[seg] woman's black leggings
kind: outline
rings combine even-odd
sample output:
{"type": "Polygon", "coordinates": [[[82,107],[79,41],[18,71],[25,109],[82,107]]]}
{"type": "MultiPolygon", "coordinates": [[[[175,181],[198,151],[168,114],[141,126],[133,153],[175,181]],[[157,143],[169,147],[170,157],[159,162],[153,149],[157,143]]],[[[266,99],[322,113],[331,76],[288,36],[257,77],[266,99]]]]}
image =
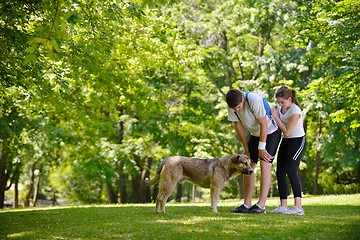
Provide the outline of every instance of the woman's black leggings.
{"type": "Polygon", "coordinates": [[[304,137],[292,138],[283,138],[279,148],[277,159],[277,167],[276,174],[277,176],[280,199],[287,199],[288,191],[288,186],[287,182],[286,175],[289,177],[294,197],[302,197],[301,184],[297,173],[299,168],[300,160],[305,148],[306,143],[306,139],[304,135],[304,137]]]}

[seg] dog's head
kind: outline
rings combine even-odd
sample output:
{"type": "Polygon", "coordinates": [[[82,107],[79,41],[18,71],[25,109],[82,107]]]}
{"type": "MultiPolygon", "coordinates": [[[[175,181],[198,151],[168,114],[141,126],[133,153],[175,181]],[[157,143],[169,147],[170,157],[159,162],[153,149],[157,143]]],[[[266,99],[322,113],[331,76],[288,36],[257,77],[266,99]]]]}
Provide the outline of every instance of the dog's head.
{"type": "Polygon", "coordinates": [[[249,157],[243,154],[235,154],[237,155],[233,155],[231,158],[232,163],[236,165],[237,166],[239,166],[242,171],[243,174],[250,175],[253,173],[253,169],[251,167],[251,161],[249,157]]]}

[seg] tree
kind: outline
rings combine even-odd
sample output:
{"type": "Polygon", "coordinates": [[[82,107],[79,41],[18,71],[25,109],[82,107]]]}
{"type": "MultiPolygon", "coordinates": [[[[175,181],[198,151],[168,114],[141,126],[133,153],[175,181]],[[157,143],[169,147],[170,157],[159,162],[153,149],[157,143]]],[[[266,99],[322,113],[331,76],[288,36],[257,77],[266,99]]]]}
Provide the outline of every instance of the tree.
{"type": "MultiPolygon", "coordinates": [[[[307,107],[308,119],[322,117],[321,124],[316,124],[319,121],[309,121],[308,128],[318,128],[322,133],[322,144],[313,144],[317,153],[317,159],[322,158],[321,165],[317,169],[323,173],[327,171],[330,175],[322,180],[324,184],[318,183],[325,187],[331,185],[333,189],[345,189],[336,184],[343,185],[346,181],[350,191],[358,191],[358,186],[350,183],[358,182],[360,161],[358,157],[359,145],[356,136],[359,132],[358,116],[359,112],[359,103],[356,99],[359,93],[359,84],[358,77],[359,73],[358,62],[359,57],[358,52],[359,26],[358,28],[359,15],[354,14],[359,8],[359,3],[352,1],[327,1],[323,2],[302,4],[297,19],[300,23],[293,34],[302,47],[309,49],[304,56],[312,70],[310,77],[311,81],[304,92],[304,102],[307,107]],[[340,176],[349,176],[347,180],[339,180],[340,176]],[[324,121],[324,117],[331,121],[324,121]]],[[[315,172],[315,188],[317,183],[316,177],[321,175],[315,172]]],[[[310,145],[312,145],[311,139],[316,139],[310,137],[310,145]]]]}
{"type": "MultiPolygon", "coordinates": [[[[359,143],[357,139],[359,128],[359,91],[358,10],[359,3],[351,1],[324,1],[320,2],[271,0],[265,1],[188,1],[168,4],[168,1],[79,1],[75,2],[42,0],[38,1],[9,1],[0,4],[3,13],[0,17],[0,38],[3,43],[0,47],[0,106],[1,143],[0,162],[0,203],[6,190],[13,184],[21,184],[27,187],[29,202],[31,197],[31,167],[42,169],[39,194],[49,189],[73,202],[139,202],[150,201],[150,189],[145,187],[142,180],[154,171],[160,161],[171,154],[209,158],[232,154],[241,149],[225,116],[227,112],[224,94],[230,87],[261,91],[271,102],[275,89],[284,83],[298,90],[300,101],[305,107],[308,145],[302,164],[308,177],[315,172],[315,178],[304,180],[305,192],[313,192],[315,179],[318,193],[359,191],[359,143]]],[[[227,190],[235,197],[236,186],[232,185],[227,190]]],[[[48,194],[52,199],[54,193],[48,194]]]]}

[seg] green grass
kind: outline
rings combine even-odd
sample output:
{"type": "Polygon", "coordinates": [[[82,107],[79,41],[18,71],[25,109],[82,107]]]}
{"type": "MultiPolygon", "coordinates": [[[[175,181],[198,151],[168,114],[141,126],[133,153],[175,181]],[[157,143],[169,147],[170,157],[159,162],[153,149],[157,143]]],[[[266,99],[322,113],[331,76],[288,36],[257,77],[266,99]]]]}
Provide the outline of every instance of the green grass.
{"type": "MultiPolygon", "coordinates": [[[[209,203],[167,203],[166,214],[157,215],[154,211],[155,204],[98,205],[70,207],[31,208],[0,210],[0,239],[7,239],[329,239],[360,239],[360,194],[350,195],[308,196],[303,199],[303,205],[306,215],[300,216],[277,214],[270,213],[278,204],[278,198],[269,198],[267,202],[267,214],[258,215],[246,214],[236,214],[228,212],[241,202],[237,200],[220,201],[218,208],[219,214],[212,214],[209,203]]],[[[288,203],[293,203],[291,198],[288,203]]]]}

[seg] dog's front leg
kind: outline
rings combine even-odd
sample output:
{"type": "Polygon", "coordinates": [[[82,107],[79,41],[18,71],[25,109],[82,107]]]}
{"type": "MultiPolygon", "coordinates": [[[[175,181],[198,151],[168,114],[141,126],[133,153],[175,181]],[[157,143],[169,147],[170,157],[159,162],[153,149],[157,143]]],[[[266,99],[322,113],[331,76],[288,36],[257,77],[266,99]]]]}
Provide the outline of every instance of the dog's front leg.
{"type": "Polygon", "coordinates": [[[217,209],[217,205],[219,200],[220,194],[220,189],[216,186],[211,186],[211,202],[212,212],[214,213],[218,213],[217,209]]]}

